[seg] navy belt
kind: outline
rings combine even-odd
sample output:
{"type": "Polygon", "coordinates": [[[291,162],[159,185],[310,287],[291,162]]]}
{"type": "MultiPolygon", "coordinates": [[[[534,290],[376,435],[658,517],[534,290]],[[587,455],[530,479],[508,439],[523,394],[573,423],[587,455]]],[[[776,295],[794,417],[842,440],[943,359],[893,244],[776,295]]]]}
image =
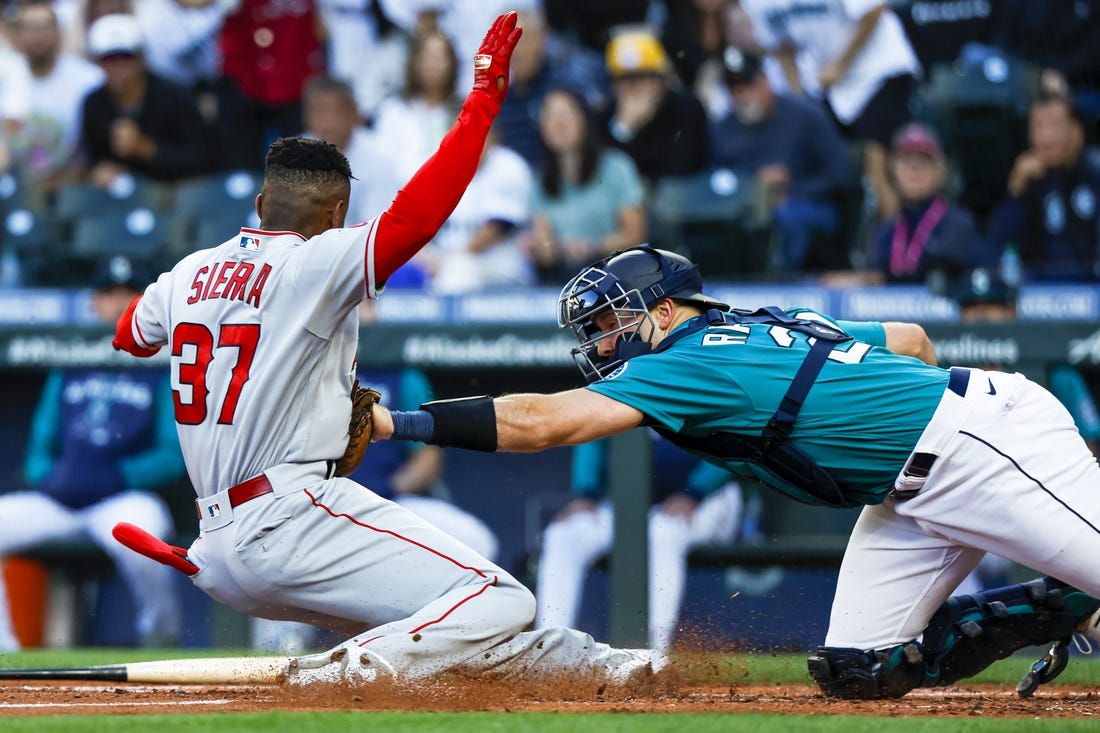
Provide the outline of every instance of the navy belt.
{"type": "MultiPolygon", "coordinates": [[[[905,476],[923,478],[927,477],[938,456],[931,453],[918,452],[913,454],[904,471],[905,476]]],[[[947,389],[961,397],[965,397],[970,379],[971,369],[959,367],[951,367],[947,389]]],[[[905,500],[911,498],[917,494],[919,489],[911,491],[893,491],[891,495],[900,500],[905,500]]]]}
{"type": "Polygon", "coordinates": [[[951,367],[947,389],[961,397],[965,397],[969,381],[971,370],[963,367],[951,367]]]}

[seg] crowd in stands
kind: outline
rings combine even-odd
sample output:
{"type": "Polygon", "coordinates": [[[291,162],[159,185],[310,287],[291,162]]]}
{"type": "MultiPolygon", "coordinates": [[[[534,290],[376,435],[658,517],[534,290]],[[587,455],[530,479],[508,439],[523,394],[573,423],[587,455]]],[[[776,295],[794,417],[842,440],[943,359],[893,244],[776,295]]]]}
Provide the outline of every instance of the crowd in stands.
{"type": "Polygon", "coordinates": [[[978,268],[998,272],[1006,252],[1015,264],[1010,281],[1097,282],[1100,154],[1091,147],[1100,110],[1100,3],[1096,0],[661,0],[588,3],[557,0],[7,0],[0,23],[0,218],[5,266],[0,287],[87,287],[95,261],[120,253],[163,269],[188,251],[218,244],[254,222],[246,206],[269,143],[280,135],[303,134],[331,141],[347,155],[355,175],[349,220],[363,221],[381,210],[451,126],[470,81],[469,59],[487,22],[503,9],[518,8],[525,33],[513,60],[511,88],[472,186],[438,236],[394,281],[444,294],[513,286],[556,285],[580,264],[645,240],[699,260],[711,279],[813,281],[831,284],[926,283],[944,294],[978,268]],[[198,211],[181,203],[200,184],[213,191],[198,211]]]}

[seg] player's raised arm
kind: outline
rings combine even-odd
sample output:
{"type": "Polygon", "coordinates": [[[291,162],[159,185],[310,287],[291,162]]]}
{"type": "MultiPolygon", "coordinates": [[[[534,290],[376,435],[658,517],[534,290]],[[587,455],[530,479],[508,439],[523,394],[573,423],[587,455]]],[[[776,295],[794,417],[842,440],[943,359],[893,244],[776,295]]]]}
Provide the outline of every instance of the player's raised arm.
{"type": "Polygon", "coordinates": [[[373,250],[375,281],[382,283],[434,236],[458,203],[476,171],[489,129],[507,92],[510,57],[523,31],[516,26],[517,18],[515,11],[498,17],[487,33],[474,59],[474,85],[464,103],[456,123],[444,137],[438,149],[399,192],[390,206],[379,218],[378,232],[373,250]]]}

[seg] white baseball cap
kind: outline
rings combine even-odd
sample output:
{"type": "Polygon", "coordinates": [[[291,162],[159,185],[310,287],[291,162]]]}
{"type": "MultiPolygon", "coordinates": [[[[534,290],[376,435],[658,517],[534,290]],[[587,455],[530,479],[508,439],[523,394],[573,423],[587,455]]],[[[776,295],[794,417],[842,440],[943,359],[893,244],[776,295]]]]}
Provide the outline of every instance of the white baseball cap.
{"type": "Polygon", "coordinates": [[[87,37],[87,47],[89,55],[95,58],[99,58],[119,53],[140,53],[142,49],[141,31],[134,16],[127,14],[109,14],[96,19],[89,29],[87,37]]]}

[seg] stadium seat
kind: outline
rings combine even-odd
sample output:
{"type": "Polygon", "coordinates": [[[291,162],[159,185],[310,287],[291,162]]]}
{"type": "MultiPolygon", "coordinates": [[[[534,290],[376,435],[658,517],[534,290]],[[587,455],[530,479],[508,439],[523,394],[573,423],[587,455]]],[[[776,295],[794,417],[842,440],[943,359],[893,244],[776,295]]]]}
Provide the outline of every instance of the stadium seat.
{"type": "Polygon", "coordinates": [[[1023,61],[991,51],[952,65],[937,65],[930,70],[929,79],[912,98],[913,115],[936,128],[941,133],[947,154],[957,168],[961,181],[959,203],[981,216],[985,215],[1004,197],[1007,178],[1017,155],[1027,147],[1027,108],[1038,87],[1038,77],[1035,69],[1023,61]]]}
{"type": "Polygon", "coordinates": [[[171,251],[176,255],[181,256],[196,250],[217,245],[232,236],[240,227],[257,225],[255,210],[255,198],[262,185],[262,177],[256,172],[234,171],[184,182],[178,185],[169,225],[171,251]]]}
{"type": "Polygon", "coordinates": [[[752,174],[742,174],[726,169],[714,169],[691,175],[661,178],[655,185],[649,209],[652,229],[652,241],[660,246],[688,254],[708,276],[718,277],[763,275],[767,270],[770,257],[768,232],[753,212],[758,198],[752,174]]]}
{"type": "Polygon", "coordinates": [[[162,217],[149,208],[138,207],[124,211],[117,211],[83,216],[74,222],[70,251],[74,256],[96,260],[119,254],[154,260],[162,258],[167,237],[162,217]]]}
{"type": "Polygon", "coordinates": [[[149,180],[127,174],[122,174],[116,178],[114,183],[106,189],[84,184],[73,184],[62,188],[58,192],[54,210],[57,217],[62,223],[71,224],[83,217],[127,212],[136,208],[159,210],[163,193],[162,188],[149,180]]]}
{"type": "Polygon", "coordinates": [[[65,268],[59,262],[64,258],[60,225],[49,216],[22,206],[5,207],[2,211],[3,221],[3,248],[14,253],[20,263],[22,284],[27,285],[65,285],[67,280],[65,268]]]}

